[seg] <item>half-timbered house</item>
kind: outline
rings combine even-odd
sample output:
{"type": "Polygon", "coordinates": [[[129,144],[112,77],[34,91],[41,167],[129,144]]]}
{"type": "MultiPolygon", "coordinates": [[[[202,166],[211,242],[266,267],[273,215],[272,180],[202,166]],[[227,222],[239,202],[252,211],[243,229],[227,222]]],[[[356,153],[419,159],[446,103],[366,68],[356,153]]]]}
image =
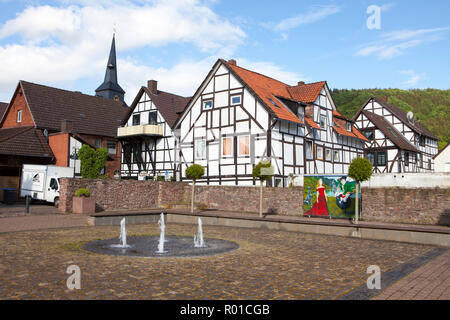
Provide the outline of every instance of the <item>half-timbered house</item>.
{"type": "Polygon", "coordinates": [[[408,115],[401,109],[389,103],[386,98],[376,98],[372,97],[365,103],[353,118],[357,126],[366,137],[369,140],[365,142],[364,156],[370,160],[373,164],[375,173],[426,172],[434,171],[434,164],[433,157],[438,153],[438,138],[436,137],[411,116],[413,114],[408,115]]]}
{"type": "Polygon", "coordinates": [[[138,178],[139,176],[147,178],[164,177],[169,179],[175,177],[174,171],[175,171],[176,156],[175,149],[176,140],[173,130],[174,125],[179,116],[184,109],[189,99],[170,93],[158,90],[156,80],[149,80],[146,86],[141,87],[128,112],[117,134],[121,142],[122,148],[121,178],[138,178]]]}
{"type": "Polygon", "coordinates": [[[198,183],[229,185],[255,185],[252,175],[253,166],[265,158],[270,158],[275,169],[274,179],[268,184],[278,186],[289,186],[292,176],[307,174],[345,174],[352,158],[363,155],[363,140],[367,139],[356,129],[353,122],[340,114],[336,109],[326,81],[307,84],[300,82],[296,85],[291,86],[262,74],[239,67],[234,60],[226,61],[219,58],[188,104],[176,125],[178,142],[176,151],[179,155],[177,166],[178,179],[185,180],[185,169],[194,162],[205,167],[205,176],[198,183]]]}

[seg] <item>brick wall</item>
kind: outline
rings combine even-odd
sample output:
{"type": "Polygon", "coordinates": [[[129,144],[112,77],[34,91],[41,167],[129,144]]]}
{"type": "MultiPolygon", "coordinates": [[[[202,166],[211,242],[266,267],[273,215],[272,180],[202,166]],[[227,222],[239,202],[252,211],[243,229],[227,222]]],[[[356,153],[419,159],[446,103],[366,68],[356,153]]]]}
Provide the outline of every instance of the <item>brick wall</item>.
{"type": "Polygon", "coordinates": [[[19,88],[11,103],[5,116],[1,127],[6,128],[26,126],[34,126],[34,122],[29,109],[21,88],[19,88]],[[19,124],[17,121],[17,114],[20,109],[22,112],[22,120],[19,124]]]}
{"type": "MultiPolygon", "coordinates": [[[[96,202],[99,209],[107,210],[153,208],[169,208],[177,204],[189,204],[191,197],[191,186],[184,182],[166,182],[104,179],[76,179],[62,178],[61,185],[60,211],[71,212],[72,208],[72,198],[75,194],[77,189],[82,187],[87,188],[91,191],[91,195],[96,198],[96,202]]],[[[446,188],[371,188],[363,187],[362,192],[363,209],[362,218],[366,221],[378,221],[404,223],[437,224],[450,225],[450,190],[446,188]]],[[[258,212],[259,206],[259,187],[209,186],[196,186],[195,201],[213,209],[246,212],[258,212]]],[[[284,215],[303,215],[303,187],[287,188],[274,188],[264,187],[264,196],[263,211],[284,215]]]]}

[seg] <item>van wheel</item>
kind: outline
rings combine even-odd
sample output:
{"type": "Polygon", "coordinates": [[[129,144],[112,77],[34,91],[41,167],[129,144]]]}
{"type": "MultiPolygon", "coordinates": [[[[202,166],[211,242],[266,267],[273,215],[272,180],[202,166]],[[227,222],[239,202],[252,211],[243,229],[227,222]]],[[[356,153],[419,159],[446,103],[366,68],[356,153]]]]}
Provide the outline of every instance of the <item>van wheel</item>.
{"type": "Polygon", "coordinates": [[[59,197],[56,197],[54,200],[54,205],[57,209],[59,206],[59,201],[60,203],[59,197]]]}

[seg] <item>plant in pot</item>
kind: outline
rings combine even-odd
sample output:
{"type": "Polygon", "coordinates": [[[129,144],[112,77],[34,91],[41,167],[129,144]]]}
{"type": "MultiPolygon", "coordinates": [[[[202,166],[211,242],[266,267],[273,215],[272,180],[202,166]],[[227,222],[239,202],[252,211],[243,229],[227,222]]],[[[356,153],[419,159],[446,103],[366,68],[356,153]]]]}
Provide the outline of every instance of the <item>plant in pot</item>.
{"type": "Polygon", "coordinates": [[[81,188],[77,190],[76,195],[73,199],[73,213],[88,214],[96,213],[95,212],[95,198],[91,197],[90,198],[90,193],[89,189],[85,188],[81,188]]]}

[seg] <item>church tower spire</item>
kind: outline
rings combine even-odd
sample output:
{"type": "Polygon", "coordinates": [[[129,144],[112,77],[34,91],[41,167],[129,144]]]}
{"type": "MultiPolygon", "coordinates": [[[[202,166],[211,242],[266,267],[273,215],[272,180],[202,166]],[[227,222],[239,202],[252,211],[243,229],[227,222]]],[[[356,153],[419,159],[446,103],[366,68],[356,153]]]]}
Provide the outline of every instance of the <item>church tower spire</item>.
{"type": "Polygon", "coordinates": [[[117,100],[124,102],[124,96],[125,92],[118,83],[117,78],[117,66],[116,59],[115,38],[115,34],[113,34],[113,37],[109,57],[106,70],[104,81],[95,91],[96,92],[96,96],[100,96],[105,98],[117,100]]]}

